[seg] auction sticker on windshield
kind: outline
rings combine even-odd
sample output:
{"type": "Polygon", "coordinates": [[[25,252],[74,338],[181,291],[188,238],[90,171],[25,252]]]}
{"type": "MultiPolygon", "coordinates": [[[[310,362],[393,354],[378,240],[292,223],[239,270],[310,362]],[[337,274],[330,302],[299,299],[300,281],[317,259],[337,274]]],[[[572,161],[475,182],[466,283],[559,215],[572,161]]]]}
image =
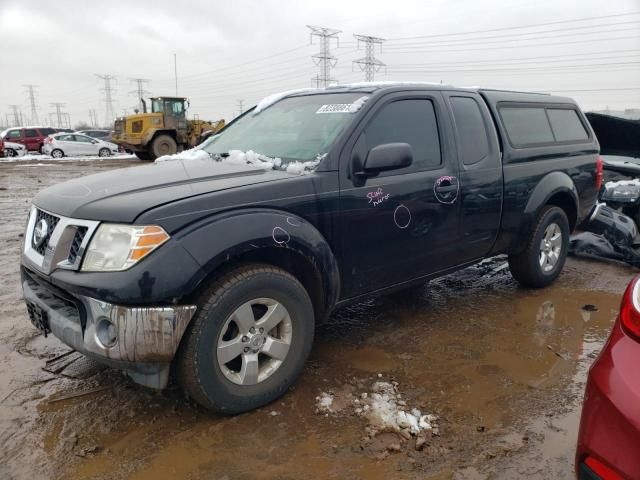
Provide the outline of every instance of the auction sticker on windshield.
{"type": "Polygon", "coordinates": [[[331,113],[349,113],[351,110],[351,104],[325,104],[320,107],[316,112],[316,114],[331,113]]]}

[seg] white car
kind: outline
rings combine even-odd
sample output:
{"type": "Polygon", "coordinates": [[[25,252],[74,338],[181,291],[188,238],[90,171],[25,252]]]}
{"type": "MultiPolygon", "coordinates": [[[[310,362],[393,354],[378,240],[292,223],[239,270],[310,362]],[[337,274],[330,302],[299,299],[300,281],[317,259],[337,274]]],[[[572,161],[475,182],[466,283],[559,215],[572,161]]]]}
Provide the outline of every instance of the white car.
{"type": "Polygon", "coordinates": [[[27,149],[24,145],[12,142],[4,141],[4,157],[19,157],[23,156],[27,153],[27,149]]]}
{"type": "Polygon", "coordinates": [[[71,157],[82,156],[91,156],[96,155],[101,157],[105,157],[118,153],[118,145],[97,139],[78,133],[59,133],[50,135],[44,140],[43,153],[54,158],[61,158],[65,156],[71,157]]]}

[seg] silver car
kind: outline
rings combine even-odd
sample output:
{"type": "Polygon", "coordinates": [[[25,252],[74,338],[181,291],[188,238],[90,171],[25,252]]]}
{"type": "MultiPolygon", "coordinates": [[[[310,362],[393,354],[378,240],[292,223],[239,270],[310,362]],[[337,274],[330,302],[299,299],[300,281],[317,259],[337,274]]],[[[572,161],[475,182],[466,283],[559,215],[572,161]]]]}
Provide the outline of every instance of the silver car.
{"type": "Polygon", "coordinates": [[[118,153],[118,145],[77,133],[57,133],[49,136],[45,139],[42,152],[55,158],[83,156],[91,156],[96,155],[101,157],[105,157],[118,153]]]}
{"type": "Polygon", "coordinates": [[[12,142],[4,141],[4,157],[19,157],[23,156],[27,153],[27,149],[24,145],[12,142]]]}

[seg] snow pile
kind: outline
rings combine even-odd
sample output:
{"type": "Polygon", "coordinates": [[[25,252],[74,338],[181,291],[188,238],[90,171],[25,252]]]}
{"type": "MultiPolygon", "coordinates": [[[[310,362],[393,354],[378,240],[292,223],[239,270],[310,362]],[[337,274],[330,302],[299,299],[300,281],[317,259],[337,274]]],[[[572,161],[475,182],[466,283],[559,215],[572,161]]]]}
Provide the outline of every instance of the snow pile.
{"type": "Polygon", "coordinates": [[[233,165],[246,166],[247,168],[269,170],[283,170],[291,174],[298,175],[302,175],[310,173],[315,170],[322,159],[326,157],[326,153],[322,155],[318,154],[315,160],[303,162],[298,161],[294,161],[284,164],[281,158],[274,158],[263,155],[250,150],[246,152],[239,150],[231,150],[227,156],[217,158],[213,159],[211,155],[202,150],[193,148],[176,154],[159,157],[155,162],[162,162],[176,160],[209,160],[233,165]]]}
{"type": "Polygon", "coordinates": [[[423,439],[429,434],[435,436],[439,435],[436,415],[426,414],[415,408],[409,408],[399,392],[397,382],[375,381],[371,387],[371,391],[358,394],[347,389],[340,392],[331,393],[323,392],[316,398],[316,412],[324,415],[341,413],[345,405],[349,407],[352,413],[367,420],[367,433],[369,437],[386,432],[397,433],[404,438],[419,437],[423,439]]]}
{"type": "Polygon", "coordinates": [[[245,152],[238,150],[231,150],[228,157],[223,158],[223,162],[236,165],[245,165],[254,168],[269,170],[280,167],[282,162],[280,158],[273,158],[257,153],[252,150],[245,152]]]}
{"type": "Polygon", "coordinates": [[[632,180],[628,180],[610,181],[605,184],[605,187],[607,190],[622,186],[640,186],[640,180],[638,179],[634,179],[632,180]]]}
{"type": "Polygon", "coordinates": [[[166,161],[179,160],[198,160],[196,159],[205,160],[209,160],[211,159],[210,155],[206,152],[202,150],[194,148],[170,155],[165,155],[157,158],[154,162],[158,163],[166,161]]]}
{"type": "Polygon", "coordinates": [[[333,405],[334,395],[329,393],[322,392],[320,396],[316,397],[316,406],[318,413],[332,413],[334,412],[332,408],[333,405]]]}
{"type": "Polygon", "coordinates": [[[356,408],[356,414],[366,417],[369,423],[369,432],[372,436],[381,432],[396,432],[408,436],[415,436],[424,431],[437,434],[436,416],[429,414],[424,414],[418,409],[405,410],[406,404],[401,398],[397,386],[397,382],[388,382],[378,381],[373,384],[371,395],[362,393],[359,403],[363,406],[356,408]]]}
{"type": "Polygon", "coordinates": [[[251,114],[255,115],[279,101],[288,96],[301,93],[305,93],[318,91],[320,89],[314,88],[302,88],[276,93],[266,97],[259,102],[251,114]]]}

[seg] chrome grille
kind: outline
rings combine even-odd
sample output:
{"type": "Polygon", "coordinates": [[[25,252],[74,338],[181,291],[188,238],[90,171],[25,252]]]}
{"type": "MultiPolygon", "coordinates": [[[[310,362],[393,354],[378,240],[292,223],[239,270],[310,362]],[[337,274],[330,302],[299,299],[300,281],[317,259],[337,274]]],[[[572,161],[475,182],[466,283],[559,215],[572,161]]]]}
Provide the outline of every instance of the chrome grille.
{"type": "Polygon", "coordinates": [[[59,221],[59,217],[48,213],[38,209],[36,216],[35,223],[36,227],[43,219],[46,223],[47,227],[47,232],[43,239],[37,245],[35,240],[34,235],[31,235],[31,240],[33,248],[41,255],[44,255],[45,252],[52,234],[56,227],[59,221]]]}
{"type": "Polygon", "coordinates": [[[87,227],[78,227],[72,241],[69,253],[68,260],[69,264],[74,264],[76,261],[82,244],[87,232],[87,227]]]}
{"type": "Polygon", "coordinates": [[[23,262],[40,271],[47,274],[58,268],[72,270],[78,270],[86,248],[94,231],[99,225],[98,221],[75,219],[51,213],[33,206],[30,213],[25,236],[23,255],[23,262]],[[36,243],[33,238],[38,222],[46,221],[48,226],[45,239],[41,239],[36,243]]]}

